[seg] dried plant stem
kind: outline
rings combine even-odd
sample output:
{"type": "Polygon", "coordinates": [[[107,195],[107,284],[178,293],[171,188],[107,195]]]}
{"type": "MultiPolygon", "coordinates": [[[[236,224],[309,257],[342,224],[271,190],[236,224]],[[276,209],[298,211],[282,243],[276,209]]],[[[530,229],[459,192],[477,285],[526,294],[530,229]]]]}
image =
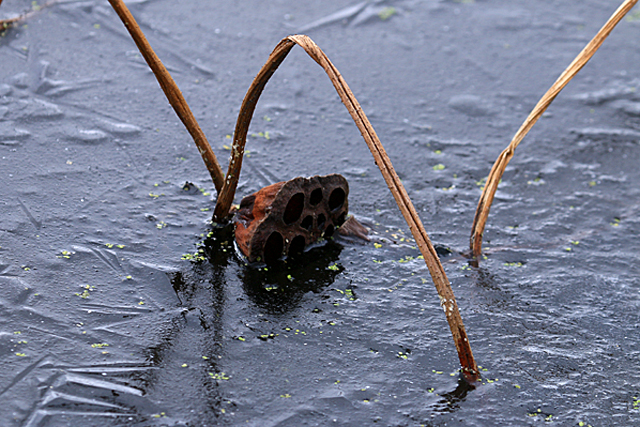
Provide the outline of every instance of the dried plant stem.
{"type": "Polygon", "coordinates": [[[475,381],[478,377],[478,371],[452,289],[436,252],[406,191],[395,171],[378,137],[355,97],[338,71],[319,47],[306,35],[295,35],[283,39],[276,47],[252,83],[243,101],[235,130],[231,159],[224,186],[219,195],[214,217],[219,220],[227,216],[233,199],[241,168],[246,137],[251,119],[260,95],[270,78],[295,44],[301,46],[326,72],[368,146],[415,239],[428,267],[438,293],[449,324],[465,378],[470,381],[475,381]]]}
{"type": "Polygon", "coordinates": [[[131,35],[144,58],[152,70],[171,105],[180,119],[183,123],[192,137],[199,151],[210,174],[217,192],[221,191],[224,180],[224,175],[215,155],[203,132],[197,122],[181,92],[169,73],[153,50],[130,12],[122,0],[108,0],[131,35]]]}
{"type": "MultiPolygon", "coordinates": [[[[0,20],[0,34],[7,29],[24,21],[31,17],[44,8],[49,7],[59,2],[56,0],[50,0],[40,6],[34,4],[31,11],[22,14],[14,18],[2,20],[0,20]]],[[[2,0],[0,0],[0,5],[2,4],[2,0]]]]}
{"type": "Polygon", "coordinates": [[[473,223],[470,244],[472,256],[476,259],[481,254],[482,238],[488,215],[499,183],[507,165],[513,156],[516,148],[558,94],[592,57],[622,18],[631,10],[638,0],[625,0],[595,36],[565,70],[551,87],[543,96],[531,112],[515,135],[507,148],[503,150],[494,164],[488,177],[477,207],[473,223]]]}

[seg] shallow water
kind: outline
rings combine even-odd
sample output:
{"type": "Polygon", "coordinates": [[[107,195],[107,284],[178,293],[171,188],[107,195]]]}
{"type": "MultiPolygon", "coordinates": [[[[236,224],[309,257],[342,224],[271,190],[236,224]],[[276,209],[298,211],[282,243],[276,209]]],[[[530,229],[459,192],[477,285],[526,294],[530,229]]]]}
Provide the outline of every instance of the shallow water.
{"type": "MultiPolygon", "coordinates": [[[[0,39],[0,352],[4,361],[0,376],[0,426],[150,425],[187,426],[226,425],[293,426],[307,425],[478,426],[547,424],[607,426],[640,425],[640,298],[639,259],[640,65],[638,8],[619,25],[585,69],[565,89],[519,148],[497,193],[485,235],[487,259],[476,269],[462,258],[483,179],[532,106],[617,7],[618,1],[497,1],[268,2],[247,1],[210,7],[194,1],[131,1],[131,10],[182,90],[223,164],[239,105],[255,73],[282,36],[304,30],[325,50],[352,88],[377,131],[435,243],[443,248],[443,258],[485,383],[472,391],[458,382],[458,359],[429,274],[370,154],[321,69],[296,47],[270,82],[256,112],[238,197],[268,184],[301,175],[343,173],[350,182],[350,211],[371,228],[376,245],[337,240],[311,250],[304,260],[263,271],[248,267],[235,253],[228,230],[214,230],[209,223],[215,193],[201,159],[123,27],[106,2],[73,2],[48,8],[0,39]],[[180,259],[202,248],[205,263],[180,259]]],[[[0,18],[21,12],[30,2],[4,0],[0,18]]]]}

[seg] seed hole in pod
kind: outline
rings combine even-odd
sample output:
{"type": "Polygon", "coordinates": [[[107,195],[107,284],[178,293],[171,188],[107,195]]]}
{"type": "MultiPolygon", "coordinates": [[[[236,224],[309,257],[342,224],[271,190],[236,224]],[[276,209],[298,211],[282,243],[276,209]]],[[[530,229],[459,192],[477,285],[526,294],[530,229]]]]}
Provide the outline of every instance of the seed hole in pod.
{"type": "Polygon", "coordinates": [[[329,209],[332,211],[336,210],[343,206],[345,201],[346,195],[345,191],[341,188],[335,188],[332,192],[329,198],[329,209]]]}
{"type": "Polygon", "coordinates": [[[294,238],[293,239],[290,244],[288,254],[289,257],[294,257],[303,253],[306,243],[304,236],[299,235],[294,238]]]}
{"type": "Polygon", "coordinates": [[[304,206],[304,193],[297,193],[292,196],[287,205],[284,212],[283,218],[284,222],[288,225],[294,223],[299,219],[302,214],[304,206]]]}
{"type": "Polygon", "coordinates": [[[313,224],[313,220],[312,216],[309,215],[303,219],[301,223],[301,227],[307,230],[311,230],[313,224]]]}
{"type": "Polygon", "coordinates": [[[317,228],[319,229],[323,229],[326,221],[326,218],[324,214],[320,214],[317,218],[317,228]]]}
{"type": "Polygon", "coordinates": [[[311,192],[309,201],[310,205],[314,206],[321,202],[323,198],[323,193],[321,188],[317,188],[311,192]]]}
{"type": "Polygon", "coordinates": [[[329,224],[331,225],[328,225],[324,232],[324,237],[331,237],[334,233],[335,229],[333,225],[329,224]]]}
{"type": "Polygon", "coordinates": [[[282,254],[284,247],[284,240],[282,236],[279,232],[275,231],[270,234],[264,246],[264,260],[268,263],[272,263],[278,260],[282,254]]]}
{"type": "Polygon", "coordinates": [[[338,219],[333,222],[338,226],[338,227],[342,225],[346,220],[347,214],[345,211],[338,219]]]}

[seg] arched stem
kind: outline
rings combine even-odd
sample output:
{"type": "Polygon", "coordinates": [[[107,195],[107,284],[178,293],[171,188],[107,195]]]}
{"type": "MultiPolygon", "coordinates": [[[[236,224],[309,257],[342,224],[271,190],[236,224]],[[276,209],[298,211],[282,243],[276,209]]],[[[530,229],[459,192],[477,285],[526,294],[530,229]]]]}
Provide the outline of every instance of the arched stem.
{"type": "Polygon", "coordinates": [[[306,35],[293,35],[285,38],[277,45],[252,83],[243,101],[235,130],[230,164],[222,190],[219,195],[214,214],[214,220],[220,220],[227,217],[236,189],[241,168],[249,125],[259,98],[267,82],[296,43],[300,46],[324,69],[363,137],[393,196],[413,235],[424,258],[440,298],[454,341],[465,378],[473,383],[478,377],[478,371],[452,289],[436,252],[406,191],[395,171],[375,131],[369,122],[361,107],[342,76],[320,48],[306,35]]]}

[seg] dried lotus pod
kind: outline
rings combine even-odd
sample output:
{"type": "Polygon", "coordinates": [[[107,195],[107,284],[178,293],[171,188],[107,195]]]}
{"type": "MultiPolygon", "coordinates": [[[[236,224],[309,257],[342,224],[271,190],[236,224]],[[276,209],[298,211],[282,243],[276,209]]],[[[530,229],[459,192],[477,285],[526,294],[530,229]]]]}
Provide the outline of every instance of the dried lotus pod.
{"type": "Polygon", "coordinates": [[[298,177],[286,182],[281,182],[270,185],[243,199],[234,218],[236,226],[235,236],[238,247],[250,262],[272,262],[284,256],[293,256],[303,252],[306,247],[320,238],[332,236],[337,227],[345,222],[348,212],[348,199],[349,187],[346,179],[338,174],[323,176],[316,176],[308,178],[298,177]]]}

